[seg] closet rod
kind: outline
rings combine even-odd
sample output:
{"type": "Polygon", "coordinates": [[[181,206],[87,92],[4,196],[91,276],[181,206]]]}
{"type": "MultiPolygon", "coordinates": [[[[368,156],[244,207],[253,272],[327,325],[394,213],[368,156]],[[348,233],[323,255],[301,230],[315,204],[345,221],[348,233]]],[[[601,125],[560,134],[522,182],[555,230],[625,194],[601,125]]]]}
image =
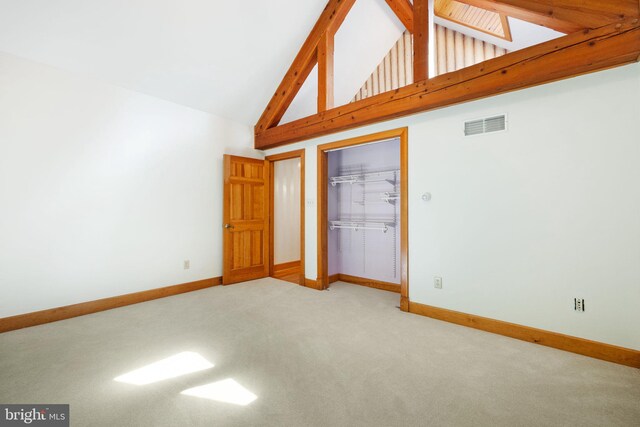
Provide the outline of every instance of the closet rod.
{"type": "Polygon", "coordinates": [[[388,226],[380,227],[357,226],[338,225],[335,225],[330,227],[331,230],[340,229],[351,229],[356,231],[361,230],[368,230],[383,231],[385,234],[388,230],[388,226]]]}
{"type": "Polygon", "coordinates": [[[384,182],[388,182],[392,184],[396,183],[397,180],[395,175],[399,170],[387,170],[389,171],[384,171],[361,174],[353,174],[331,177],[330,176],[330,181],[331,185],[335,187],[338,184],[356,184],[363,183],[384,182]],[[393,179],[383,177],[391,174],[394,175],[393,179]]]}
{"type": "Polygon", "coordinates": [[[341,229],[364,230],[373,230],[382,231],[386,233],[391,225],[392,228],[396,224],[392,222],[382,221],[351,221],[331,220],[330,223],[330,230],[341,229]]]}

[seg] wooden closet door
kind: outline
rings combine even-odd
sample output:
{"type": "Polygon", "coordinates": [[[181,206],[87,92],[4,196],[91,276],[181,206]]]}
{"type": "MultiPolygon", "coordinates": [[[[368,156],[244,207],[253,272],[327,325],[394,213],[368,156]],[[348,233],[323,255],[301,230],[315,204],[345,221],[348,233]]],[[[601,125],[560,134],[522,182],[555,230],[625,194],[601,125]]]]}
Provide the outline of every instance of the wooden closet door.
{"type": "Polygon", "coordinates": [[[226,285],[261,278],[268,276],[269,226],[269,185],[269,169],[266,161],[262,160],[224,155],[224,174],[223,239],[224,251],[223,284],[226,285]]]}

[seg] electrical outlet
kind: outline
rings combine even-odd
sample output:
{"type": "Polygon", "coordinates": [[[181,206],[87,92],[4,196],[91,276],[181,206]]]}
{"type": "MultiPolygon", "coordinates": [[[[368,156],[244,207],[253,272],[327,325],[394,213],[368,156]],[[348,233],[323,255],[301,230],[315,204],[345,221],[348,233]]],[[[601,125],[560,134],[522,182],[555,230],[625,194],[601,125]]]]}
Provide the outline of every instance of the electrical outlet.
{"type": "Polygon", "coordinates": [[[585,303],[584,299],[578,298],[574,298],[574,310],[580,312],[584,312],[585,310],[585,303]]]}
{"type": "Polygon", "coordinates": [[[190,260],[185,260],[183,266],[184,266],[184,270],[186,270],[190,269],[190,260]]]}
{"type": "Polygon", "coordinates": [[[434,277],[434,288],[438,289],[442,289],[443,288],[442,279],[441,277],[434,277]]]}

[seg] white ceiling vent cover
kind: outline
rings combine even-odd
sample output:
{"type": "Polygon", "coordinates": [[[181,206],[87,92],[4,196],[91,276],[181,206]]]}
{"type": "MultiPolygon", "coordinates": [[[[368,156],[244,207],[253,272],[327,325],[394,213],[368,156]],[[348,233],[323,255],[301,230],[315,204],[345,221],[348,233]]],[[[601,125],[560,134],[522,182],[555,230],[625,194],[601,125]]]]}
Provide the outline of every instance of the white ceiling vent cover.
{"type": "Polygon", "coordinates": [[[464,123],[464,130],[465,136],[471,136],[494,132],[505,131],[507,128],[507,120],[506,115],[500,115],[487,118],[468,121],[464,123]]]}

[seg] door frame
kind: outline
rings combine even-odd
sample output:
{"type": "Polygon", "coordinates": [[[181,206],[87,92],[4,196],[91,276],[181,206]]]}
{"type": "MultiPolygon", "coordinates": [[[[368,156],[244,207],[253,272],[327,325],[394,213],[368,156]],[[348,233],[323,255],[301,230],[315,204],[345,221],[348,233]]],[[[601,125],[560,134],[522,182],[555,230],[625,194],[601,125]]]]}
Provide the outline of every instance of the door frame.
{"type": "Polygon", "coordinates": [[[268,274],[271,278],[274,273],[274,222],[275,218],[274,211],[275,206],[274,197],[274,174],[275,163],[279,161],[300,158],[300,279],[299,284],[305,286],[305,188],[305,150],[301,149],[273,155],[265,157],[269,174],[269,243],[268,274]]]}
{"type": "Polygon", "coordinates": [[[408,213],[408,127],[386,131],[320,145],[317,147],[318,191],[317,197],[318,203],[317,246],[318,258],[318,271],[317,284],[320,289],[329,289],[328,260],[328,152],[334,150],[399,138],[400,142],[400,151],[401,211],[400,215],[401,233],[400,251],[401,261],[401,294],[400,307],[402,311],[408,312],[409,308],[408,239],[408,228],[409,224],[408,213]]]}

